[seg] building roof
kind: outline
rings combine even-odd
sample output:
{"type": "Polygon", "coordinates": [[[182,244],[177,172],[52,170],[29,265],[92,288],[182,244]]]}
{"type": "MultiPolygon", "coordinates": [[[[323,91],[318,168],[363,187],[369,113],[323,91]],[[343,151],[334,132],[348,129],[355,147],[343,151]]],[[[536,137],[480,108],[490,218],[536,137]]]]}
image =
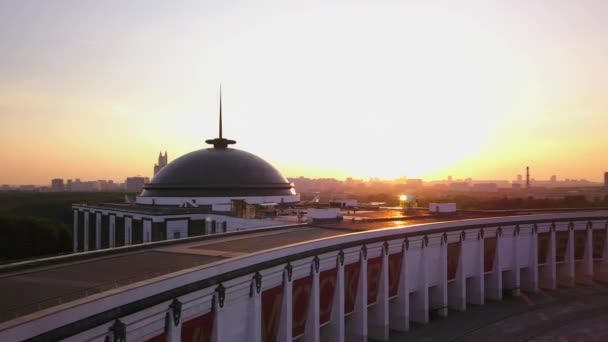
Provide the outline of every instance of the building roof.
{"type": "Polygon", "coordinates": [[[212,148],[202,149],[187,154],[178,158],[166,166],[145,186],[141,196],[146,197],[221,197],[244,196],[287,196],[296,194],[292,185],[269,163],[253,154],[241,150],[219,146],[215,146],[212,148]]]}

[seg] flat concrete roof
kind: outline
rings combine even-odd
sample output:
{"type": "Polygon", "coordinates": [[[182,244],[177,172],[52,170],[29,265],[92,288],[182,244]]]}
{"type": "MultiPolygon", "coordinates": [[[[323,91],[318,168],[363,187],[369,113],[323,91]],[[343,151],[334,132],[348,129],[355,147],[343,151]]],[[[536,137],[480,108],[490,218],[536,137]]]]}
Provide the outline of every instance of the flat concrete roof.
{"type": "Polygon", "coordinates": [[[347,234],[348,231],[309,227],[295,227],[269,231],[265,231],[193,242],[186,240],[182,243],[173,245],[128,252],[119,252],[101,257],[61,263],[14,272],[0,274],[0,321],[11,319],[15,313],[22,315],[114,288],[184,269],[210,263],[232,257],[285,245],[331,236],[347,234]]]}
{"type": "MultiPolygon", "coordinates": [[[[81,298],[85,294],[76,294],[90,288],[92,293],[99,292],[154,276],[216,261],[223,259],[223,257],[155,251],[144,251],[93,259],[13,273],[0,275],[0,312],[28,305],[59,296],[67,296],[63,301],[81,298]],[[99,287],[96,292],[94,287],[99,287]]],[[[50,306],[54,303],[45,303],[50,306]]],[[[55,305],[60,302],[56,301],[55,305]]]]}

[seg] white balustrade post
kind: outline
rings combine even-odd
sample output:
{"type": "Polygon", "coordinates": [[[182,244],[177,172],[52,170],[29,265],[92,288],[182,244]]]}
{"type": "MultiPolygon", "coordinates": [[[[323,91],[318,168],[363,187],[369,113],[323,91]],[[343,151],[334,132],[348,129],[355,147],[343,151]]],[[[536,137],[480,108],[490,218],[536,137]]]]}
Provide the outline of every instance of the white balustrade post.
{"type": "Polygon", "coordinates": [[[504,233],[507,234],[513,234],[510,236],[504,236],[502,241],[508,241],[509,237],[511,240],[511,244],[506,244],[506,248],[511,250],[511,253],[509,253],[510,258],[510,271],[507,271],[505,275],[503,275],[503,288],[511,289],[511,295],[516,296],[520,295],[520,271],[518,255],[519,244],[518,241],[519,236],[518,229],[514,227],[510,233],[504,233]]]}
{"type": "Polygon", "coordinates": [[[568,239],[564,263],[561,267],[558,267],[558,281],[560,285],[567,287],[575,287],[575,271],[574,248],[574,232],[572,223],[570,223],[567,231],[568,235],[568,239]]]}
{"type": "Polygon", "coordinates": [[[124,245],[126,246],[131,244],[132,242],[132,231],[131,233],[132,227],[132,218],[130,217],[124,217],[124,245]]]}
{"type": "Polygon", "coordinates": [[[224,342],[222,327],[223,315],[223,305],[224,307],[223,299],[221,299],[222,295],[219,291],[216,290],[213,301],[214,309],[213,331],[211,337],[211,342],[224,342]]]}
{"type": "Polygon", "coordinates": [[[95,228],[95,249],[97,250],[101,249],[101,213],[96,213],[95,228]]]}
{"type": "Polygon", "coordinates": [[[545,263],[542,270],[539,274],[539,286],[544,289],[549,289],[551,290],[557,287],[556,247],[556,236],[554,227],[551,227],[549,231],[549,239],[546,254],[545,263]]]}
{"type": "Polygon", "coordinates": [[[328,339],[323,339],[332,342],[345,342],[345,287],[344,264],[344,256],[342,250],[337,258],[336,265],[336,283],[334,292],[330,322],[328,324],[328,339]]]}
{"type": "Polygon", "coordinates": [[[261,285],[262,277],[258,272],[253,278],[251,284],[250,296],[248,308],[248,323],[247,331],[248,341],[255,342],[261,342],[262,338],[262,310],[261,289],[261,285]]]}
{"type": "Polygon", "coordinates": [[[399,278],[399,286],[396,298],[389,302],[389,324],[391,329],[404,332],[409,330],[409,322],[410,318],[409,307],[409,286],[406,278],[407,266],[406,260],[407,251],[409,247],[409,241],[408,243],[404,243],[399,278]]]}
{"type": "Polygon", "coordinates": [[[470,241],[473,239],[467,239],[467,243],[465,248],[473,248],[475,252],[473,260],[470,261],[474,263],[473,277],[468,282],[465,278],[466,296],[466,302],[477,305],[482,305],[485,303],[484,278],[484,243],[483,234],[481,231],[476,234],[476,240],[470,241]]]}
{"type": "MultiPolygon", "coordinates": [[[[429,298],[431,305],[435,305],[440,308],[436,313],[441,317],[447,317],[448,313],[448,294],[447,271],[447,239],[444,243],[440,244],[440,259],[441,277],[439,287],[439,298],[429,298]]],[[[427,263],[427,268],[435,266],[427,263]]]]}
{"type": "Polygon", "coordinates": [[[167,333],[166,331],[167,342],[181,342],[182,319],[184,317],[180,317],[180,318],[176,325],[173,317],[173,313],[171,307],[166,314],[167,333]]]}
{"type": "Polygon", "coordinates": [[[426,252],[426,248],[423,241],[420,241],[422,245],[419,252],[418,260],[410,260],[410,258],[405,258],[408,264],[415,262],[418,264],[417,267],[412,267],[418,271],[410,273],[407,276],[415,277],[417,286],[415,291],[411,294],[410,309],[410,320],[417,323],[425,324],[429,323],[429,297],[427,273],[426,260],[425,256],[426,252]]]}
{"type": "Polygon", "coordinates": [[[76,210],[73,210],[73,252],[77,252],[78,250],[78,218],[79,212],[76,208],[76,210]]]}
{"type": "Polygon", "coordinates": [[[109,247],[111,248],[115,247],[116,241],[116,233],[115,235],[116,227],[116,216],[114,215],[110,215],[109,218],[109,247]]]}
{"type": "MultiPolygon", "coordinates": [[[[584,247],[584,253],[583,258],[575,267],[576,281],[586,285],[592,285],[593,283],[594,272],[593,267],[593,254],[592,250],[593,246],[592,228],[592,224],[593,223],[589,222],[586,228],[584,247]]],[[[574,248],[576,249],[576,244],[574,248]]]]}
{"type": "Polygon", "coordinates": [[[148,243],[151,242],[152,220],[143,220],[142,218],[143,230],[143,241],[144,243],[148,243]]]}
{"type": "Polygon", "coordinates": [[[292,342],[293,338],[292,336],[293,322],[293,294],[292,273],[292,269],[289,263],[288,266],[284,271],[283,276],[283,299],[277,339],[278,342],[292,342]]]}
{"type": "Polygon", "coordinates": [[[83,245],[84,249],[85,252],[89,250],[89,213],[90,212],[86,211],[84,213],[84,227],[83,231],[84,243],[83,245]]]}
{"type": "Polygon", "coordinates": [[[382,261],[377,294],[376,304],[369,309],[368,318],[368,338],[381,341],[387,341],[389,338],[389,289],[388,287],[389,283],[388,242],[382,247],[382,261]]]}
{"type": "Polygon", "coordinates": [[[358,289],[354,309],[346,327],[346,341],[359,341],[363,342],[367,341],[368,329],[368,315],[367,304],[368,300],[367,297],[368,291],[367,276],[367,251],[364,245],[364,249],[360,253],[360,269],[358,289]]]}
{"type": "Polygon", "coordinates": [[[309,298],[309,308],[305,328],[304,335],[302,339],[305,342],[320,342],[320,303],[319,262],[318,258],[313,261],[311,266],[312,270],[312,283],[311,292],[309,298]]]}
{"type": "Polygon", "coordinates": [[[528,265],[529,265],[522,274],[520,279],[520,283],[521,289],[527,292],[534,293],[538,292],[539,288],[538,255],[538,239],[537,234],[536,227],[533,227],[530,232],[530,247],[528,265]]]}

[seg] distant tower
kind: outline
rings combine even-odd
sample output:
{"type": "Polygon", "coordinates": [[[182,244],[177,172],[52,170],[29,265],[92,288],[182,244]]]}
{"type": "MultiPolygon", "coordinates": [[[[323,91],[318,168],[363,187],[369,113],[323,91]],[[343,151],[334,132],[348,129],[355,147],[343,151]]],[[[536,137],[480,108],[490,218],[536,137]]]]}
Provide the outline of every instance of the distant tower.
{"type": "Polygon", "coordinates": [[[165,151],[164,157],[161,150],[161,152],[160,153],[159,151],[158,163],[154,165],[154,175],[155,175],[163,168],[168,164],[168,160],[167,151],[165,151]]]}
{"type": "Polygon", "coordinates": [[[529,189],[530,187],[530,179],[529,166],[527,166],[526,169],[526,188],[529,189]]]}

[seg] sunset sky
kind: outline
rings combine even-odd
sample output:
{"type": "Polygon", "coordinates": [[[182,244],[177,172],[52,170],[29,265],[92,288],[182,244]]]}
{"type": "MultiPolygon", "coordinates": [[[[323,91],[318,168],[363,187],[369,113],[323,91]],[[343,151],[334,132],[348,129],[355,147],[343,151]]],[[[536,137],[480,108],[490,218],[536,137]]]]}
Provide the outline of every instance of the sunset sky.
{"type": "Polygon", "coordinates": [[[585,178],[598,181],[608,168],[608,1],[315,1],[203,1],[109,1],[50,1],[2,0],[0,4],[0,184],[48,184],[51,178],[112,179],[119,181],[130,175],[150,176],[159,151],[168,150],[169,160],[206,146],[203,140],[217,136],[218,87],[221,82],[224,99],[224,136],[239,141],[235,147],[254,153],[274,164],[286,176],[333,177],[438,178],[512,179],[530,164],[535,179],[585,178]]]}

